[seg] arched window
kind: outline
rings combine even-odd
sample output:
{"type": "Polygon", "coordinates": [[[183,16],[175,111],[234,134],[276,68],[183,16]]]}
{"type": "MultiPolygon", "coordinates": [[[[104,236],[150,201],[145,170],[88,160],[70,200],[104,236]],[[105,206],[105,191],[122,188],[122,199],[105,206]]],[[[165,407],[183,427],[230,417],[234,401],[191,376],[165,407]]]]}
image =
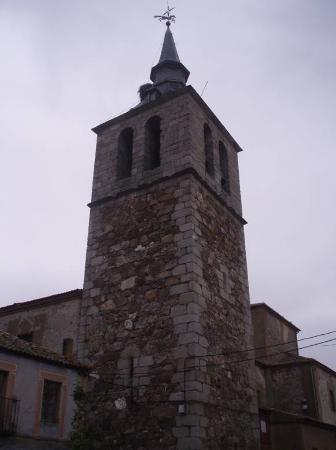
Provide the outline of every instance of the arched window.
{"type": "Polygon", "coordinates": [[[219,159],[220,163],[221,179],[221,183],[222,187],[225,191],[229,192],[230,187],[229,186],[229,173],[228,158],[228,154],[227,149],[223,143],[223,142],[219,141],[219,159]]]}
{"type": "Polygon", "coordinates": [[[126,178],[131,176],[132,168],[133,144],[133,128],[126,128],[120,133],[118,143],[117,166],[117,179],[121,179],[126,178]]]}
{"type": "Polygon", "coordinates": [[[67,338],[63,340],[63,347],[62,351],[63,355],[69,358],[71,358],[73,355],[73,339],[67,338]]]}
{"type": "Polygon", "coordinates": [[[147,121],[145,127],[145,140],[144,163],[144,169],[147,170],[153,169],[160,166],[160,136],[161,132],[160,125],[161,120],[159,116],[154,116],[147,121]]]}
{"type": "Polygon", "coordinates": [[[214,171],[213,150],[213,142],[211,130],[207,124],[205,124],[204,127],[204,143],[205,161],[205,165],[206,171],[209,175],[213,176],[214,175],[214,171]]]}

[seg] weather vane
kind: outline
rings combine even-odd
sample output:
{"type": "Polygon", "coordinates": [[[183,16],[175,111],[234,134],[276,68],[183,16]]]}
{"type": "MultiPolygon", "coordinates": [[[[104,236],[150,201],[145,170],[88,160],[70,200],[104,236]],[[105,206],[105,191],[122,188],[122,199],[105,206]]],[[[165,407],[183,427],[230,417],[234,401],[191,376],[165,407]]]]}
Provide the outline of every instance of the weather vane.
{"type": "Polygon", "coordinates": [[[171,14],[171,12],[176,8],[174,7],[170,8],[169,5],[168,3],[166,12],[162,15],[158,15],[154,16],[154,18],[158,18],[160,22],[164,20],[168,21],[166,23],[166,25],[169,27],[171,24],[171,22],[175,22],[176,16],[171,14]]]}

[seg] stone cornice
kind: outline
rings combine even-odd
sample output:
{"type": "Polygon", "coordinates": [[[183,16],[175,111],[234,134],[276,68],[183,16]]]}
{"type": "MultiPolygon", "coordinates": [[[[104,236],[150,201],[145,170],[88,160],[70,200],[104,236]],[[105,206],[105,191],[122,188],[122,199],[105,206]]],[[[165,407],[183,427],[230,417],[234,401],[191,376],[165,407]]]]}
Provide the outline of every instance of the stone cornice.
{"type": "Polygon", "coordinates": [[[167,181],[186,175],[192,175],[214,196],[217,200],[220,203],[229,211],[231,215],[235,217],[242,225],[246,225],[247,223],[245,219],[235,211],[232,207],[228,205],[222,197],[205,182],[195,169],[190,167],[177,172],[169,176],[161,177],[149,183],[142,184],[137,187],[124,190],[119,192],[114,195],[104,197],[91,202],[88,205],[89,208],[93,208],[107,203],[116,199],[142,190],[161,183],[167,181]]]}

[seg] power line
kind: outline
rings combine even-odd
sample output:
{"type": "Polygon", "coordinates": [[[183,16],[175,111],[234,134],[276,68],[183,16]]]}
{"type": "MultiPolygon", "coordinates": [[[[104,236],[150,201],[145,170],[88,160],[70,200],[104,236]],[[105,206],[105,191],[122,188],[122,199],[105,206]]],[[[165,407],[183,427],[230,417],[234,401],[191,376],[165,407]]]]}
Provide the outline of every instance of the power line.
{"type": "MultiPolygon", "coordinates": [[[[331,339],[312,344],[296,348],[289,349],[279,352],[277,352],[260,356],[257,357],[259,358],[253,357],[252,357],[240,360],[230,361],[226,362],[229,364],[236,363],[245,362],[261,358],[266,358],[283,354],[288,352],[310,348],[321,345],[322,344],[334,341],[336,341],[336,337],[331,339]]],[[[212,365],[210,364],[211,365],[207,365],[207,367],[212,365]]]]}
{"type": "MultiPolygon", "coordinates": [[[[134,386],[134,384],[126,386],[127,385],[120,385],[116,383],[104,379],[103,381],[108,384],[117,387],[121,387],[124,391],[131,390],[132,402],[132,406],[139,406],[142,404],[150,405],[173,403],[178,404],[182,402],[192,402],[194,401],[189,399],[177,400],[172,400],[168,399],[162,400],[154,400],[140,401],[134,398],[133,388],[143,388],[145,389],[147,385],[134,386]]],[[[237,408],[230,408],[230,407],[221,405],[221,408],[229,410],[240,414],[245,413],[251,415],[257,415],[259,414],[254,412],[237,408]]],[[[307,345],[299,348],[300,350],[317,346],[327,343],[327,342],[336,341],[336,337],[331,339],[312,344],[307,345]]],[[[242,360],[230,361],[229,360],[228,364],[232,364],[250,361],[255,360],[255,358],[247,358],[242,360]]],[[[178,384],[183,385],[183,389],[184,395],[186,392],[185,378],[183,381],[178,381],[175,383],[169,383],[172,384],[178,384]]],[[[276,352],[269,355],[265,355],[262,357],[267,357],[279,355],[292,350],[285,350],[287,351],[276,352]]],[[[174,374],[181,372],[186,372],[194,369],[199,367],[190,367],[183,371],[175,371],[174,374]]],[[[164,384],[166,383],[158,382],[154,383],[150,381],[149,386],[164,384]]],[[[206,366],[209,367],[213,366],[220,367],[224,364],[210,364],[206,366]]],[[[173,392],[168,392],[168,394],[175,393],[173,392]]],[[[129,380],[133,382],[133,379],[129,380]]]]}
{"type": "Polygon", "coordinates": [[[202,356],[224,356],[232,354],[236,354],[248,352],[253,351],[263,350],[265,349],[287,345],[312,339],[336,333],[336,330],[332,330],[334,331],[330,331],[323,333],[318,334],[311,336],[298,339],[297,339],[283,343],[272,344],[265,346],[256,347],[252,347],[248,349],[242,350],[231,351],[215,354],[207,354],[202,356]]]}
{"type": "MultiPolygon", "coordinates": [[[[256,358],[255,356],[239,360],[229,361],[225,361],[226,364],[231,364],[251,361],[256,359],[260,359],[267,358],[280,355],[286,353],[313,347],[330,342],[336,341],[336,337],[331,339],[327,340],[316,343],[303,346],[298,348],[296,347],[289,349],[284,350],[280,352],[276,352],[268,354],[261,355],[256,358]]],[[[137,367],[135,371],[135,376],[148,376],[148,369],[146,368],[137,367]],[[145,372],[139,372],[139,369],[143,369],[145,372]]],[[[202,359],[211,356],[227,356],[224,354],[219,354],[217,355],[192,355],[185,358],[186,359],[198,358],[202,359]]],[[[197,366],[191,366],[182,370],[180,369],[173,372],[175,373],[182,373],[187,372],[193,369],[202,367],[199,365],[197,366]]],[[[206,366],[207,367],[223,366],[223,362],[221,363],[207,363],[206,366]]],[[[125,370],[129,371],[129,368],[119,369],[118,373],[122,376],[120,370],[125,370]]],[[[104,372],[100,371],[99,373],[103,374],[105,373],[110,374],[110,372],[104,372]]],[[[158,368],[162,374],[163,369],[158,367],[158,368]]],[[[323,333],[323,335],[330,334],[331,332],[323,333]]],[[[248,352],[246,351],[239,351],[237,353],[248,352]]],[[[168,372],[171,371],[167,369],[164,371],[168,372]]],[[[152,367],[152,371],[156,369],[152,367]]],[[[303,339],[309,339],[308,337],[303,339]]],[[[271,345],[267,347],[272,347],[271,345]]],[[[276,344],[277,346],[280,344],[276,344]]]]}
{"type": "MultiPolygon", "coordinates": [[[[248,348],[244,350],[234,350],[216,354],[212,353],[200,355],[193,355],[187,358],[193,358],[191,357],[197,358],[197,357],[201,358],[210,357],[225,356],[244,353],[268,349],[296,343],[325,336],[336,333],[336,330],[325,332],[314,335],[286,342],[285,343],[281,342],[264,346],[254,347],[248,348]]],[[[286,350],[282,353],[292,351],[300,350],[300,348],[295,348],[290,350],[286,350]]],[[[259,358],[266,357],[264,356],[259,356],[259,358]]],[[[309,346],[301,348],[309,348],[309,346]]],[[[325,341],[328,342],[330,341],[325,341]]],[[[254,359],[256,358],[251,358],[254,359]]],[[[129,369],[124,369],[127,370],[129,369]]]]}
{"type": "MultiPolygon", "coordinates": [[[[223,367],[223,364],[227,364],[230,365],[238,363],[253,361],[257,359],[268,358],[280,355],[288,352],[300,350],[317,346],[330,342],[336,341],[336,337],[331,339],[325,340],[317,343],[311,344],[297,348],[297,347],[269,354],[265,354],[257,357],[259,358],[252,357],[241,359],[242,360],[227,361],[220,363],[208,363],[202,367],[223,367]]],[[[143,368],[135,368],[134,377],[145,376],[150,376],[148,373],[148,369],[143,368]],[[142,369],[146,371],[140,374],[138,369],[142,369]]],[[[201,368],[202,366],[199,365],[195,366],[196,365],[186,368],[177,370],[172,372],[175,374],[180,373],[185,373],[189,371],[201,368]]],[[[197,358],[201,359],[210,355],[192,355],[185,359],[197,358]]],[[[163,371],[168,372],[172,371],[167,369],[158,368],[161,374],[163,371]]],[[[105,372],[99,371],[100,374],[107,374],[111,375],[111,372],[105,372]]],[[[123,376],[119,371],[115,376],[123,376]]],[[[323,335],[331,334],[332,332],[320,334],[320,336],[323,335]]],[[[169,384],[164,382],[156,383],[154,384],[169,384]]],[[[131,386],[119,385],[122,387],[128,388],[131,386]]],[[[212,356],[226,356],[221,354],[219,355],[211,355],[212,356]]],[[[305,340],[310,338],[304,338],[300,340],[305,340]]],[[[181,381],[177,381],[176,384],[181,383],[181,381]]],[[[139,387],[146,387],[146,385],[142,385],[139,387]]],[[[125,368],[120,370],[130,370],[125,368]]],[[[127,374],[123,375],[127,377],[127,374]]],[[[148,383],[152,385],[154,383],[148,383]]]]}

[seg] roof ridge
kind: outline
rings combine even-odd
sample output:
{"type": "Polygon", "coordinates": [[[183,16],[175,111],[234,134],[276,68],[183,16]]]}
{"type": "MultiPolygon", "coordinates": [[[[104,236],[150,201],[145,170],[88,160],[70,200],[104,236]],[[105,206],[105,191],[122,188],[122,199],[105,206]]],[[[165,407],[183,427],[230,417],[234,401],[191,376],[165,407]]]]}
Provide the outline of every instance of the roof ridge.
{"type": "Polygon", "coordinates": [[[36,305],[46,303],[53,300],[62,299],[66,300],[66,299],[71,298],[76,294],[82,294],[83,289],[73,289],[75,290],[66,291],[61,293],[53,294],[48,296],[42,297],[35,299],[18,302],[11,303],[11,304],[0,307],[0,313],[9,311],[17,309],[22,309],[31,305],[36,305]]]}
{"type": "Polygon", "coordinates": [[[28,357],[45,360],[54,363],[77,368],[88,369],[88,366],[77,361],[77,360],[68,358],[61,354],[55,351],[23,340],[16,336],[5,331],[0,329],[0,349],[2,349],[11,352],[22,354],[28,357]]]}

